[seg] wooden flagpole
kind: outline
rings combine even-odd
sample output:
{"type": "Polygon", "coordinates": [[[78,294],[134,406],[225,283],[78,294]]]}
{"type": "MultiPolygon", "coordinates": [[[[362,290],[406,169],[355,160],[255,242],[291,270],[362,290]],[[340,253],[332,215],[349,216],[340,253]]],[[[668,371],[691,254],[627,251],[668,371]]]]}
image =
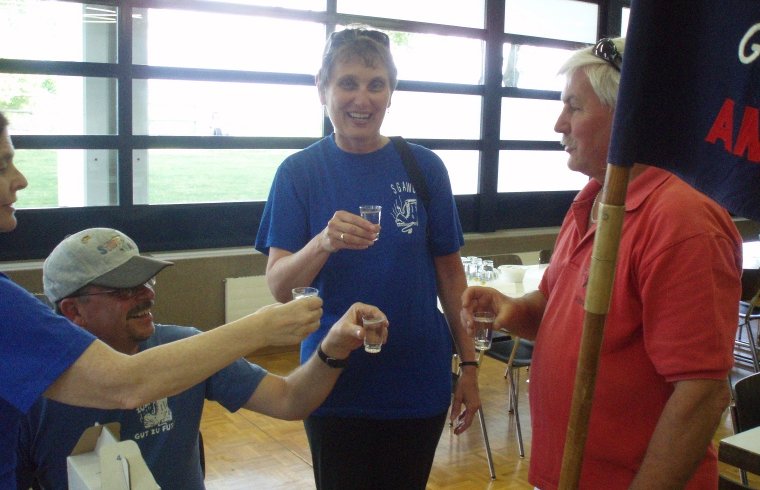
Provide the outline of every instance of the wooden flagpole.
{"type": "Polygon", "coordinates": [[[587,435],[605,320],[609,307],[614,279],[617,256],[625,209],[624,204],[631,167],[624,167],[608,164],[602,193],[597,230],[595,235],[585,302],[584,306],[585,314],[570,415],[565,442],[559,486],[559,490],[570,490],[578,487],[582,465],[584,448],[587,435]]]}

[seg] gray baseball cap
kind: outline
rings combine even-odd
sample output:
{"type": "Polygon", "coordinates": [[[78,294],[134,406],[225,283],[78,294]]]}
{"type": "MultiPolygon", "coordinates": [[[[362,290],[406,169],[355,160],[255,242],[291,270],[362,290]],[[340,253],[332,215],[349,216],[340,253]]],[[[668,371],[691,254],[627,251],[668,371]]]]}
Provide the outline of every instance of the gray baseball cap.
{"type": "Polygon", "coordinates": [[[89,284],[110,288],[131,288],[145,283],[166,267],[174,263],[140,255],[137,245],[131,238],[117,230],[109,228],[90,228],[68,236],[58,244],[45,261],[43,267],[43,285],[45,294],[54,304],[89,284]]]}

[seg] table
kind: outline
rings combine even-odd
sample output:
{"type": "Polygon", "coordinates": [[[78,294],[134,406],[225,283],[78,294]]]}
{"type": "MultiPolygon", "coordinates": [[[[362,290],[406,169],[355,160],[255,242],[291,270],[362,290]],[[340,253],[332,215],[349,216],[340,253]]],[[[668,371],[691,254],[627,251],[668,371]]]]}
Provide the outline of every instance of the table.
{"type": "Polygon", "coordinates": [[[729,464],[743,470],[760,475],[760,426],[722,439],[719,444],[718,455],[719,461],[729,464]]]}
{"type": "Polygon", "coordinates": [[[525,275],[522,282],[510,282],[501,276],[496,279],[485,283],[475,280],[468,281],[468,286],[473,286],[477,285],[495,288],[504,295],[516,298],[522,296],[527,293],[537,289],[547,265],[548,264],[536,264],[532,265],[514,266],[525,269],[525,275]]]}
{"type": "Polygon", "coordinates": [[[746,270],[752,269],[756,270],[760,268],[760,241],[752,241],[748,242],[743,242],[743,269],[746,270]]]}

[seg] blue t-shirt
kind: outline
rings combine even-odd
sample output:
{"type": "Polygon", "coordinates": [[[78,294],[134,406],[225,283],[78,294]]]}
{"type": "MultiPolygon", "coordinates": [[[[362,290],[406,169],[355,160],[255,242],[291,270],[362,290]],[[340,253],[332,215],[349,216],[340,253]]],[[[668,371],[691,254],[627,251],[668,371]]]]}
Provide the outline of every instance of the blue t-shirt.
{"type": "MultiPolygon", "coordinates": [[[[120,440],[135,440],[142,455],[157,482],[162,489],[194,490],[204,488],[198,449],[198,432],[205,400],[215,400],[234,413],[247,402],[266,374],[265,369],[240,359],[199,384],[177,395],[149,403],[135,410],[106,410],[76,407],[45,399],[38,400],[22,423],[19,437],[18,470],[18,489],[28,489],[35,473],[45,489],[67,489],[67,470],[66,459],[86,428],[98,423],[120,422],[121,427],[120,440]]],[[[156,325],[156,332],[146,341],[141,343],[140,351],[198,334],[198,330],[187,327],[156,325]]]]}
{"type": "Polygon", "coordinates": [[[22,417],[30,407],[57,378],[78,359],[94,340],[93,336],[52,311],[22,288],[12,282],[0,272],[0,488],[9,489],[15,486],[16,451],[19,425],[22,417]]]}
{"type": "Polygon", "coordinates": [[[296,253],[325,227],[336,211],[343,210],[358,214],[359,205],[382,204],[381,236],[370,249],[360,251],[342,250],[331,255],[311,286],[317,287],[324,302],[324,313],[319,330],[305,339],[301,346],[301,361],[309,358],[330,327],[356,301],[376,305],[387,315],[390,325],[388,342],[379,354],[367,354],[361,348],[351,354],[349,363],[325,403],[314,414],[385,419],[429,417],[445,411],[450,403],[451,389],[450,361],[452,352],[451,337],[445,320],[437,307],[436,277],[433,257],[456,253],[463,244],[463,237],[447,173],[442,161],[431,151],[417,145],[410,145],[432,195],[429,209],[424,209],[393,145],[389,144],[370,154],[354,154],[341,151],[331,135],[286,159],[278,169],[263,215],[255,247],[267,255],[271,246],[296,253]]]}

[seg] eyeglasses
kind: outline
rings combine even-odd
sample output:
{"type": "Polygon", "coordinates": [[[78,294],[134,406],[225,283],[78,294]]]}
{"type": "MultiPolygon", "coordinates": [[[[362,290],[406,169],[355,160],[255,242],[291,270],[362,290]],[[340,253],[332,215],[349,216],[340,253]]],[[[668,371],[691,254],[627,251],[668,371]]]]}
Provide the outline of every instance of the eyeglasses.
{"type": "Polygon", "coordinates": [[[103,295],[112,295],[118,299],[123,300],[128,300],[133,298],[139,294],[145,288],[153,290],[156,283],[156,278],[154,277],[143,284],[129,288],[117,288],[100,291],[76,293],[68,296],[70,298],[103,295]]]}
{"type": "Polygon", "coordinates": [[[601,38],[593,48],[592,53],[597,57],[609,63],[616,71],[620,73],[623,59],[617,48],[611,39],[607,38],[601,38]]]}
{"type": "Polygon", "coordinates": [[[349,28],[331,33],[329,39],[331,45],[337,45],[351,40],[355,40],[362,37],[366,37],[375,41],[386,47],[390,46],[389,36],[385,33],[381,31],[362,28],[349,28]]]}

